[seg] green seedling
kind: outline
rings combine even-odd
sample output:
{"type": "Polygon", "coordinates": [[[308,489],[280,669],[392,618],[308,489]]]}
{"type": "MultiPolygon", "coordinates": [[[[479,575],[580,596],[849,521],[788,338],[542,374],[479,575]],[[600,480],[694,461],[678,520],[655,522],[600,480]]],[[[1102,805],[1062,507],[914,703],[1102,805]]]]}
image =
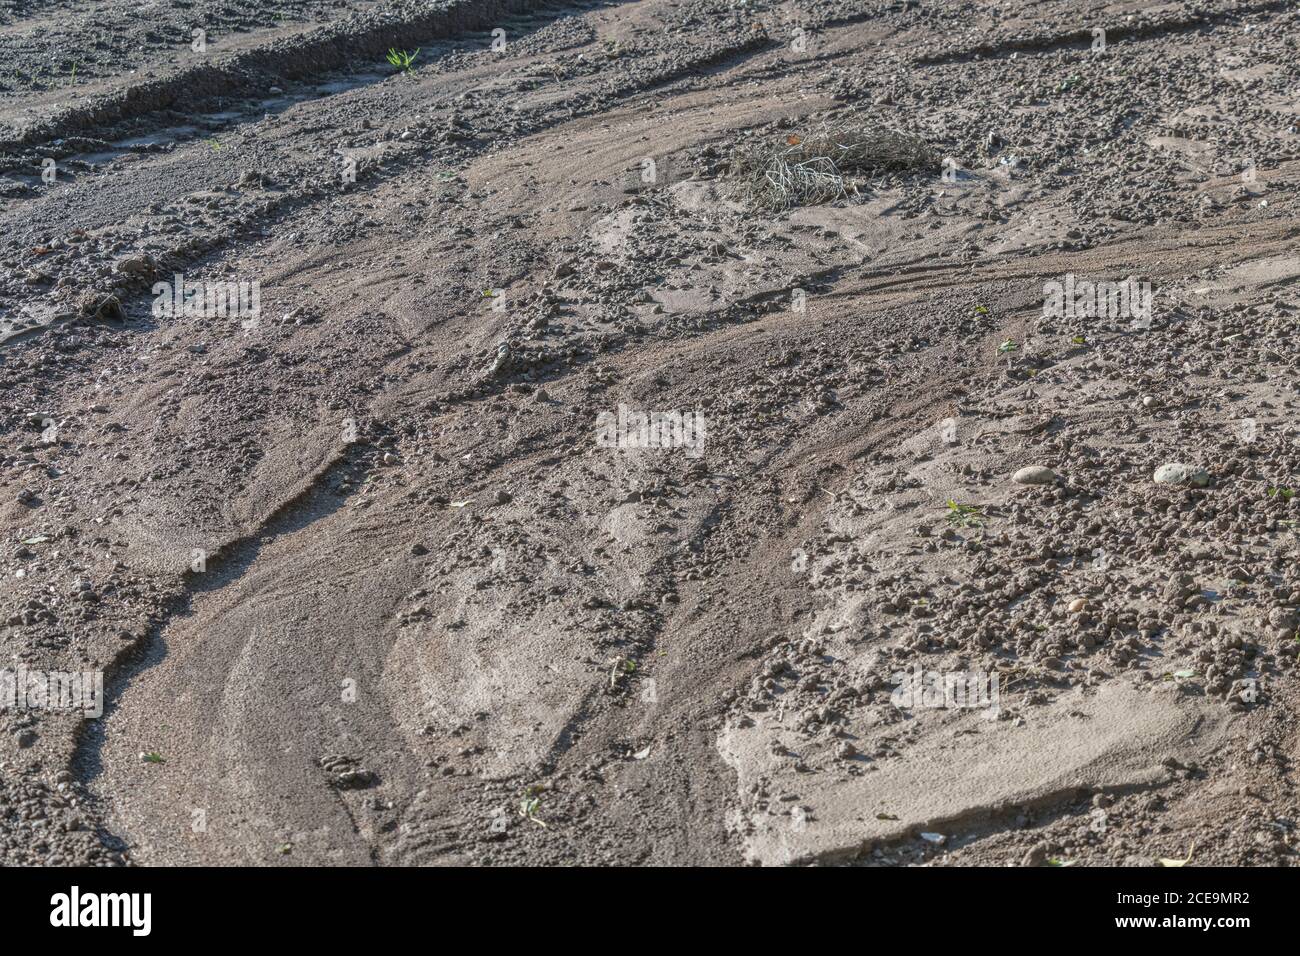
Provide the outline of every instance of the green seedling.
{"type": "Polygon", "coordinates": [[[1006,340],[998,346],[998,352],[1004,354],[1018,350],[1019,346],[1011,339],[1006,340]]]}
{"type": "Polygon", "coordinates": [[[1267,494],[1271,497],[1280,497],[1285,500],[1289,500],[1294,497],[1297,493],[1295,489],[1286,487],[1268,487],[1267,494]]]}
{"type": "Polygon", "coordinates": [[[158,764],[165,762],[165,758],[160,754],[156,752],[150,752],[143,754],[141,758],[143,762],[158,764]]]}
{"type": "Polygon", "coordinates": [[[988,315],[989,311],[984,305],[978,305],[974,307],[973,313],[976,315],[988,315]]]}
{"type": "Polygon", "coordinates": [[[616,688],[621,678],[625,675],[629,675],[635,673],[637,669],[637,665],[635,661],[620,656],[613,659],[613,665],[610,674],[610,684],[611,688],[616,688]]]}
{"type": "Polygon", "coordinates": [[[409,73],[413,72],[413,63],[421,50],[417,48],[414,52],[400,51],[390,48],[387,57],[387,61],[393,66],[400,70],[403,70],[409,73]]]}
{"type": "Polygon", "coordinates": [[[544,828],[549,826],[537,816],[541,806],[539,795],[545,789],[539,785],[530,785],[524,792],[519,808],[520,816],[544,828]]]}
{"type": "Polygon", "coordinates": [[[985,516],[979,506],[961,504],[953,500],[947,500],[947,506],[949,510],[947,518],[950,524],[959,527],[981,527],[985,516]]]}

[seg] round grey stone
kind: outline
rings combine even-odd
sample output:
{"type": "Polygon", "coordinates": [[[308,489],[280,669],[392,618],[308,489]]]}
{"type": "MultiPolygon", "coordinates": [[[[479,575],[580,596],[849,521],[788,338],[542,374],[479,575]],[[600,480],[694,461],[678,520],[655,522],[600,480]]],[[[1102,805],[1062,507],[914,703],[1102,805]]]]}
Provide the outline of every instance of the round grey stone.
{"type": "Polygon", "coordinates": [[[1203,487],[1209,484],[1210,476],[1208,472],[1195,466],[1182,463],[1173,462],[1162,465],[1155,472],[1153,476],[1154,483],[1203,487]]]}
{"type": "Polygon", "coordinates": [[[1013,483],[1029,485],[1044,485],[1054,483],[1057,477],[1053,470],[1044,466],[1033,465],[1019,469],[1012,477],[1013,483]]]}

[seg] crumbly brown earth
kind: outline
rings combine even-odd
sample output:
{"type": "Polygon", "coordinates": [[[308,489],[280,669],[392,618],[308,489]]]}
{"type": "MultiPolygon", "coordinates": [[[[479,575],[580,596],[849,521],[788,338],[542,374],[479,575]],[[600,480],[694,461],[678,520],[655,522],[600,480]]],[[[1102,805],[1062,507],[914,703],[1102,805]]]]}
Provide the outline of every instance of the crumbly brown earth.
{"type": "Polygon", "coordinates": [[[0,670],[104,671],[108,705],[99,719],[49,705],[0,709],[0,863],[1153,865],[1158,861],[1284,866],[1296,858],[1300,483],[1299,14],[1291,2],[736,2],[208,2],[158,5],[154,21],[120,0],[60,5],[11,0],[0,14],[0,670]],[[788,143],[829,120],[917,134],[950,164],[849,178],[846,199],[775,214],[742,204],[728,162],[737,150],[788,143]],[[1045,284],[1070,276],[1151,283],[1152,319],[1045,316],[1045,284]],[[627,449],[598,442],[598,416],[620,408],[701,413],[704,448],[627,449]],[[259,282],[261,318],[156,315],[155,282],[259,282]],[[895,706],[901,672],[998,674],[995,707],[895,706]],[[1203,486],[1152,480],[1170,462],[1204,470],[1203,486]],[[384,62],[388,48],[421,52],[406,73],[384,62]],[[1045,485],[1011,481],[1024,466],[1051,468],[1045,485]]]}

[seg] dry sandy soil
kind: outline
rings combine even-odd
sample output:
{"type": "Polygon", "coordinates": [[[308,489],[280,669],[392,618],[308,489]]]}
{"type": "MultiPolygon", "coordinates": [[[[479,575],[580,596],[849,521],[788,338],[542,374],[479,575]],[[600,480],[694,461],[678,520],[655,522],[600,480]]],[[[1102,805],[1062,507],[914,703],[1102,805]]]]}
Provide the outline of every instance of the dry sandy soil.
{"type": "Polygon", "coordinates": [[[0,0],[0,669],[106,674],[101,717],[46,704],[0,708],[0,863],[954,865],[1291,864],[1297,851],[1300,378],[1300,12],[1280,0],[957,2],[646,0],[610,2],[282,0],[0,0]],[[911,133],[949,163],[852,173],[841,199],[772,211],[745,199],[733,157],[794,142],[827,122],[911,133]],[[1046,284],[1072,277],[1150,283],[1151,320],[1045,314],[1046,284]],[[599,441],[598,420],[620,408],[702,415],[703,446],[639,449],[599,441]],[[996,707],[897,706],[900,672],[997,674],[996,707]],[[259,283],[260,316],[159,314],[155,283],[259,283]],[[384,61],[389,48],[420,52],[405,72],[384,61]],[[1011,480],[1026,465],[1049,469],[1040,485],[1011,480]],[[1181,484],[1153,481],[1168,463],[1183,463],[1181,484]]]}

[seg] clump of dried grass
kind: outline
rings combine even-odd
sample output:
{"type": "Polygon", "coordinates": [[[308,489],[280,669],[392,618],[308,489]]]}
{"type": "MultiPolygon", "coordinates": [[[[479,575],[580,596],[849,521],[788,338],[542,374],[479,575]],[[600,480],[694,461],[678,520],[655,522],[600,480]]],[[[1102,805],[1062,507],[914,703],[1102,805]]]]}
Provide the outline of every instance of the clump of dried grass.
{"type": "Polygon", "coordinates": [[[897,131],[866,127],[859,122],[837,124],[825,124],[819,129],[806,135],[792,134],[779,145],[751,146],[737,150],[731,160],[731,174],[737,178],[740,197],[755,206],[778,211],[798,205],[816,204],[835,200],[847,195],[845,176],[852,173],[869,174],[920,168],[938,163],[933,150],[919,137],[897,131]]]}

